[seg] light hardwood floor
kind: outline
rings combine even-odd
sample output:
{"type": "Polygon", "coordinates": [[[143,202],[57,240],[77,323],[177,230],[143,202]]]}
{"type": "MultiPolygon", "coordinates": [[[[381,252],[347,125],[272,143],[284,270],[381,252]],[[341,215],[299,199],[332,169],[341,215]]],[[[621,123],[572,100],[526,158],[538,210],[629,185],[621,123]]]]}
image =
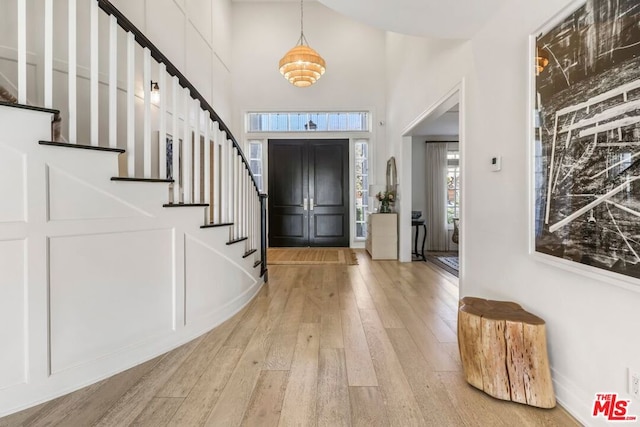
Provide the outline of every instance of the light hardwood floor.
{"type": "Polygon", "coordinates": [[[445,272],[422,262],[404,264],[391,261],[372,261],[365,252],[358,251],[359,265],[269,266],[270,282],[242,312],[209,333],[160,357],[76,392],[0,420],[0,426],[139,426],[366,426],[579,426],[562,408],[544,410],[494,399],[468,385],[462,377],[456,339],[457,279],[445,272]]]}

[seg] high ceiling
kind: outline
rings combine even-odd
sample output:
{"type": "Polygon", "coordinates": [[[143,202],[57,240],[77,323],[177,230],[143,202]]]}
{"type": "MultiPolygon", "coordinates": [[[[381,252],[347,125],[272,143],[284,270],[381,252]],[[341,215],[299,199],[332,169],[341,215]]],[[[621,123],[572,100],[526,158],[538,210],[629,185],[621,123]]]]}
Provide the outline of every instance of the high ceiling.
{"type": "Polygon", "coordinates": [[[487,20],[506,0],[317,0],[322,4],[344,15],[378,28],[395,32],[426,37],[462,39],[471,38],[482,26],[487,20]]]}
{"type": "MultiPolygon", "coordinates": [[[[411,35],[439,38],[458,39],[467,39],[472,37],[488,19],[506,0],[303,0],[307,2],[317,1],[337,12],[356,20],[380,29],[411,35]]],[[[301,0],[231,0],[235,2],[298,2],[301,0]]]]}

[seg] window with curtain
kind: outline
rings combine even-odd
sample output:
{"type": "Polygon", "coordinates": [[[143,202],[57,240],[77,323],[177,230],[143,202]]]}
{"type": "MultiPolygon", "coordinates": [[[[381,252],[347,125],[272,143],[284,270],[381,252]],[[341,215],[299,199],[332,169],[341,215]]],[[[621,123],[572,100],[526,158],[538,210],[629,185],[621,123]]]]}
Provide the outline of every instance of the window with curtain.
{"type": "Polygon", "coordinates": [[[448,144],[447,149],[447,177],[446,182],[447,198],[446,202],[447,216],[447,223],[453,228],[453,218],[459,218],[460,212],[460,170],[459,157],[460,159],[458,144],[448,144]]]}
{"type": "Polygon", "coordinates": [[[441,142],[430,142],[426,144],[426,169],[427,211],[425,217],[428,231],[427,236],[427,249],[434,251],[446,251],[448,248],[447,212],[448,200],[448,186],[447,182],[448,166],[448,154],[447,143],[441,142]]]}

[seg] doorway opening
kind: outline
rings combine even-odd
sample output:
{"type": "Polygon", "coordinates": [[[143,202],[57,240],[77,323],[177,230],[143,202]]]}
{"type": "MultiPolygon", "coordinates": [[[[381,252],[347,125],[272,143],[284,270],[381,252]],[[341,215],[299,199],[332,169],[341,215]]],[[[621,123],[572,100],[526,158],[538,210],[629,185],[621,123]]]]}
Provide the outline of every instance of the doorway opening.
{"type": "Polygon", "coordinates": [[[268,190],[269,234],[268,239],[270,247],[350,247],[349,190],[349,139],[316,139],[310,140],[292,139],[280,140],[271,138],[268,142],[268,190]]]}
{"type": "Polygon", "coordinates": [[[406,241],[410,239],[412,249],[405,248],[405,259],[423,262],[435,265],[453,275],[452,281],[459,282],[454,277],[461,277],[464,263],[462,250],[464,237],[461,231],[464,195],[463,176],[463,144],[461,120],[461,84],[450,92],[414,121],[413,125],[404,133],[404,151],[410,159],[411,169],[408,179],[411,183],[411,202],[403,207],[412,211],[410,226],[408,221],[404,224],[406,241]],[[423,231],[426,227],[426,237],[424,241],[424,254],[422,250],[423,231]],[[416,227],[416,219],[423,221],[424,226],[416,227]]]}

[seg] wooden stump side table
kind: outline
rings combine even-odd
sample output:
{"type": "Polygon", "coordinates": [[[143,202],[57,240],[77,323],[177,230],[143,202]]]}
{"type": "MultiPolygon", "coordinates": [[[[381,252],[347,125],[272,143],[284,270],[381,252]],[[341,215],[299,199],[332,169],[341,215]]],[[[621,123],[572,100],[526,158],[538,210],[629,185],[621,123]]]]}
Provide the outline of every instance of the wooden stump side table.
{"type": "Polygon", "coordinates": [[[544,320],[524,310],[519,304],[512,302],[487,300],[473,297],[464,297],[460,302],[458,314],[458,344],[466,381],[473,386],[498,399],[507,400],[542,408],[552,408],[556,405],[547,352],[545,324],[544,320]]]}

